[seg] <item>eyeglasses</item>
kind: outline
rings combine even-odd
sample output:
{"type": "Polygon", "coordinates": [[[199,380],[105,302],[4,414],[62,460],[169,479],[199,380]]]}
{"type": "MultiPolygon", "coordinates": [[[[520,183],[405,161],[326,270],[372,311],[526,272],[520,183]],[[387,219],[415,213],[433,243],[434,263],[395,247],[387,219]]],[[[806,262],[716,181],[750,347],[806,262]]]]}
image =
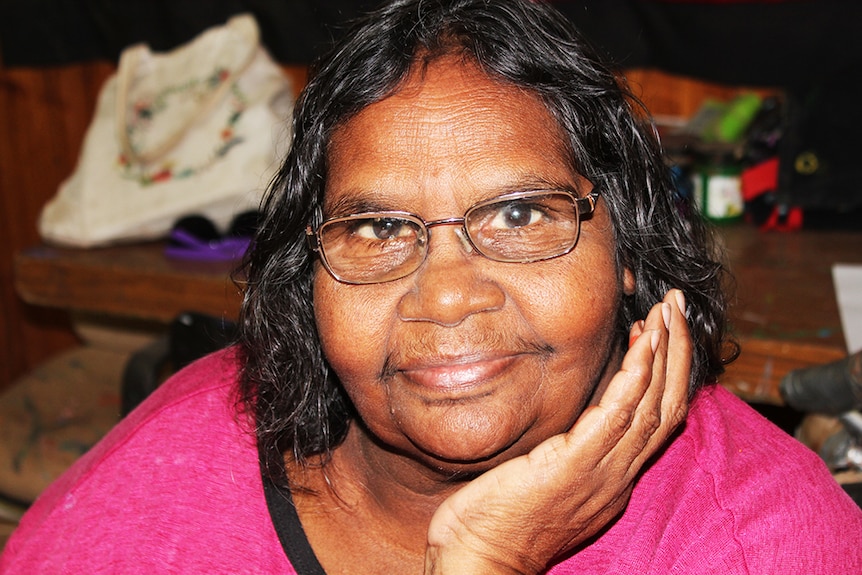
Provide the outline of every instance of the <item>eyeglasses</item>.
{"type": "Polygon", "coordinates": [[[427,256],[431,227],[443,225],[460,225],[459,235],[468,247],[494,261],[502,262],[527,263],[554,258],[570,252],[578,241],[581,221],[593,213],[600,194],[595,190],[583,198],[576,197],[572,192],[561,190],[535,190],[507,194],[475,204],[462,217],[427,221],[411,213],[395,211],[361,213],[325,220],[315,231],[309,225],[306,231],[309,247],[320,255],[323,265],[336,280],[350,284],[371,284],[392,281],[408,276],[419,268],[427,256]]]}

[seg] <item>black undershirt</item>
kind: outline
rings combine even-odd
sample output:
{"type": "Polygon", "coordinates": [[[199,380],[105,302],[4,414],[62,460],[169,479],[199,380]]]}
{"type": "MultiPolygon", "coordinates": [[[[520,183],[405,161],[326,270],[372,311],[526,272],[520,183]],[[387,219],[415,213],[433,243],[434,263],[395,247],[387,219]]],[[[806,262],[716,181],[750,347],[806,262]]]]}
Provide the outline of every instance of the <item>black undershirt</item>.
{"type": "Polygon", "coordinates": [[[267,507],[277,534],[286,555],[298,575],[326,575],[315,554],[307,538],[299,518],[289,490],[278,486],[269,478],[266,473],[262,473],[263,486],[267,507]]]}

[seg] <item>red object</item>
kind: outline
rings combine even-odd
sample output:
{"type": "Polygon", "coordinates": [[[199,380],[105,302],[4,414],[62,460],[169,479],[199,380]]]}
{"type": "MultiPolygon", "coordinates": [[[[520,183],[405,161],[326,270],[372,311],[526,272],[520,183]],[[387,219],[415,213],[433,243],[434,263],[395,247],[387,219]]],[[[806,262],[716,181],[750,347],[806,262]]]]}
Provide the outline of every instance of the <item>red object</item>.
{"type": "Polygon", "coordinates": [[[803,226],[803,210],[799,207],[791,207],[785,211],[775,207],[768,219],[759,227],[763,231],[771,231],[790,232],[800,230],[803,226]]]}
{"type": "Polygon", "coordinates": [[[746,169],[741,173],[741,184],[743,200],[748,202],[756,198],[764,193],[776,190],[778,182],[778,173],[779,163],[778,158],[772,158],[754,166],[746,169]]]}

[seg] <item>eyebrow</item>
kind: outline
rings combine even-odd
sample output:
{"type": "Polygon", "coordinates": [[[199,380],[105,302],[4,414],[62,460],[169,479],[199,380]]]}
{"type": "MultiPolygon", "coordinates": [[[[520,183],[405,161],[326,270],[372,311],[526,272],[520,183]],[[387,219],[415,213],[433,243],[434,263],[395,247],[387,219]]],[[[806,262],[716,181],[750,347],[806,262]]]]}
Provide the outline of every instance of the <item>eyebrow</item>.
{"type": "MultiPolygon", "coordinates": [[[[389,199],[384,200],[379,195],[372,191],[357,190],[345,193],[337,200],[328,205],[324,203],[324,219],[374,212],[409,212],[402,206],[393,206],[389,199]]],[[[531,176],[527,176],[491,189],[487,195],[474,198],[471,205],[507,194],[535,190],[565,190],[580,196],[579,186],[550,179],[531,176]]]]}
{"type": "Polygon", "coordinates": [[[372,212],[403,211],[404,210],[394,210],[367,194],[359,193],[346,194],[341,198],[335,201],[330,205],[324,204],[324,218],[341,217],[357,214],[372,212]]]}

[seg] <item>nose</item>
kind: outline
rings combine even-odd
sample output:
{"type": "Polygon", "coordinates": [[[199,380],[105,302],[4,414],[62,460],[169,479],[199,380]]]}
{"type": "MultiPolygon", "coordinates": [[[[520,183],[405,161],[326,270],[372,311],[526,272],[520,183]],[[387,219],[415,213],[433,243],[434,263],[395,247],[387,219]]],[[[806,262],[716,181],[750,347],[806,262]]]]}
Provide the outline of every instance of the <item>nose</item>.
{"type": "Polygon", "coordinates": [[[448,327],[457,326],[471,315],[501,309],[505,301],[505,291],[494,279],[482,271],[490,261],[475,252],[460,227],[446,225],[435,229],[427,256],[421,267],[409,277],[414,281],[411,289],[399,300],[398,315],[404,321],[425,321],[448,327]]]}

